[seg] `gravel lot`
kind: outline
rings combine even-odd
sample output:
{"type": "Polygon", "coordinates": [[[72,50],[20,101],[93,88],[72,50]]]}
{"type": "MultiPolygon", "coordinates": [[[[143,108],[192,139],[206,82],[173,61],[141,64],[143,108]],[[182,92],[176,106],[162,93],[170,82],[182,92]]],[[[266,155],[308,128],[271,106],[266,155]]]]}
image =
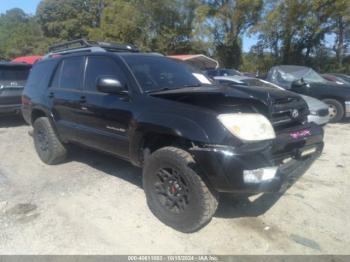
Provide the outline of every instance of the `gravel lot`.
{"type": "Polygon", "coordinates": [[[35,152],[31,138],[28,134],[30,127],[24,125],[20,119],[13,117],[0,118],[0,254],[204,254],[350,254],[350,122],[326,126],[325,151],[304,176],[300,179],[283,195],[267,195],[239,201],[229,196],[223,196],[217,213],[211,223],[199,232],[192,234],[183,234],[166,227],[153,216],[147,206],[141,184],[141,170],[123,161],[91,151],[78,148],[74,149],[66,164],[55,166],[47,166],[40,161],[35,152]]]}

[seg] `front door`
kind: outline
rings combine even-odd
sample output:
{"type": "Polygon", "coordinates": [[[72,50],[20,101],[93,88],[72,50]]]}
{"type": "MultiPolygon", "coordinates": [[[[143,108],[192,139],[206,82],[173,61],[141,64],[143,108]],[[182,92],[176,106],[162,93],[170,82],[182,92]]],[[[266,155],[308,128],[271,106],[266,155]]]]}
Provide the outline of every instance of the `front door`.
{"type": "Polygon", "coordinates": [[[124,85],[126,90],[128,89],[127,84],[127,79],[124,71],[117,61],[110,57],[101,55],[90,55],[87,60],[84,89],[84,96],[86,101],[83,105],[83,113],[81,119],[85,127],[89,132],[90,138],[88,142],[90,146],[118,155],[124,158],[128,158],[129,152],[129,147],[128,130],[130,122],[132,118],[132,105],[131,100],[128,94],[108,94],[97,91],[97,80],[102,77],[110,77],[118,80],[124,85]]]}

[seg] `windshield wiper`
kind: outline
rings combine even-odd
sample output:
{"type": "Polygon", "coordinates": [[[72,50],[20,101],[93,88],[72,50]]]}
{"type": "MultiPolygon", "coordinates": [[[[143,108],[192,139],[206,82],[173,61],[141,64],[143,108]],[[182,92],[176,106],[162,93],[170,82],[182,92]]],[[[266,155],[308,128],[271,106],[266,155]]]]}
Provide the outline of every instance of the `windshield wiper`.
{"type": "Polygon", "coordinates": [[[149,90],[145,91],[145,93],[151,93],[164,91],[173,90],[173,88],[164,87],[164,88],[149,90]]]}
{"type": "Polygon", "coordinates": [[[192,87],[200,87],[203,85],[200,83],[196,83],[198,84],[191,84],[182,86],[185,88],[192,87]]]}
{"type": "Polygon", "coordinates": [[[166,87],[158,89],[144,91],[147,93],[162,92],[162,91],[175,90],[181,89],[195,87],[199,87],[203,85],[200,84],[188,84],[190,85],[185,85],[181,87],[173,87],[175,88],[166,87]]]}

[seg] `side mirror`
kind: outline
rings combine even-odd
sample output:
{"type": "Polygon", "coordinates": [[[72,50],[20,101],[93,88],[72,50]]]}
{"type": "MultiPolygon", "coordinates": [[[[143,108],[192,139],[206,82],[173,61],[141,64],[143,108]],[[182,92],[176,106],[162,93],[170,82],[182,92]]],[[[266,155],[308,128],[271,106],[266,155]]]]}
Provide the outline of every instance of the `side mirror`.
{"type": "Polygon", "coordinates": [[[292,88],[295,87],[302,87],[307,86],[307,84],[302,77],[301,79],[293,81],[292,84],[292,88]]]}
{"type": "Polygon", "coordinates": [[[118,79],[110,77],[102,77],[98,79],[97,84],[97,90],[104,93],[115,94],[127,94],[128,92],[118,79]]]}

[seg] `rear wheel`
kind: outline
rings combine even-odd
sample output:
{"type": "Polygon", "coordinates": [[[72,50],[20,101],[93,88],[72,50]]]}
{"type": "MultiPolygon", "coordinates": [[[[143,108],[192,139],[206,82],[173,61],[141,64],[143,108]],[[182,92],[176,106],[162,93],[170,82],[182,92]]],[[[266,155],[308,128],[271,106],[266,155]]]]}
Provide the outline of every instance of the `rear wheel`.
{"type": "Polygon", "coordinates": [[[333,123],[338,122],[343,119],[344,115],[344,108],[342,104],[342,103],[337,100],[333,99],[324,99],[323,101],[329,106],[329,110],[330,122],[333,123]]]}
{"type": "Polygon", "coordinates": [[[208,223],[216,211],[218,203],[216,193],[210,190],[200,176],[191,168],[196,164],[189,153],[181,149],[172,147],[166,147],[156,151],[148,158],[143,171],[143,183],[148,205],[150,209],[157,218],[167,225],[179,231],[187,233],[196,231],[208,223]]]}
{"type": "Polygon", "coordinates": [[[59,140],[54,130],[53,129],[49,120],[47,117],[40,117],[34,121],[33,128],[34,128],[33,133],[34,144],[37,152],[41,160],[45,163],[51,165],[58,164],[64,161],[65,157],[66,157],[67,151],[63,144],[59,140]]]}

